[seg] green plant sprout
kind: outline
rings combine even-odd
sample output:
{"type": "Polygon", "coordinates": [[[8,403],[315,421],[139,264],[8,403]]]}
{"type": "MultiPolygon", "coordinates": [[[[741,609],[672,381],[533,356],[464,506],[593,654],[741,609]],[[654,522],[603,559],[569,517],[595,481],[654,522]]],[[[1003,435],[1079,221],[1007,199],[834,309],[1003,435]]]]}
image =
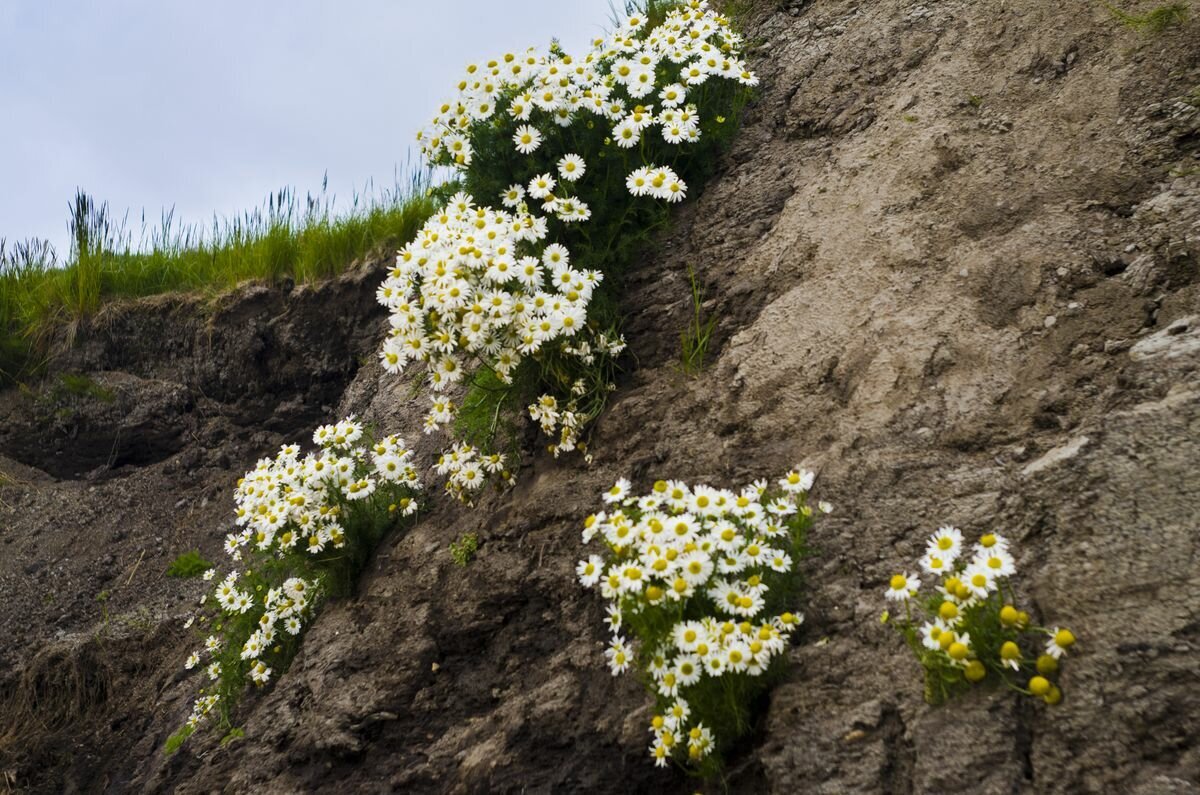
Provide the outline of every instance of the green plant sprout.
{"type": "Polygon", "coordinates": [[[684,372],[689,375],[694,375],[702,371],[710,340],[716,325],[716,317],[702,319],[702,309],[703,297],[693,266],[689,263],[688,270],[692,308],[688,327],[681,334],[681,365],[684,372]]]}
{"type": "Polygon", "coordinates": [[[461,537],[459,541],[450,543],[450,550],[453,561],[457,565],[465,568],[474,556],[478,548],[478,536],[474,533],[467,533],[461,537]]]}
{"type": "Polygon", "coordinates": [[[191,578],[196,577],[213,568],[214,564],[204,559],[196,549],[179,555],[169,566],[166,572],[168,576],[179,578],[191,578]]]}

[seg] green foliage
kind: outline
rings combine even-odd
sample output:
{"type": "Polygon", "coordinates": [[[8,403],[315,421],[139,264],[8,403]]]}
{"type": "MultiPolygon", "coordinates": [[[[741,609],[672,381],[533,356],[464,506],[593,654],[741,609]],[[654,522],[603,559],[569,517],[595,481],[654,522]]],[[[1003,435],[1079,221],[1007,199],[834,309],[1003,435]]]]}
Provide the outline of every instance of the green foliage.
{"type": "Polygon", "coordinates": [[[698,374],[703,368],[706,354],[717,319],[713,317],[706,320],[702,320],[702,307],[703,299],[693,266],[689,263],[688,270],[693,310],[689,325],[681,334],[681,365],[684,372],[689,375],[698,374]]]}
{"type": "Polygon", "coordinates": [[[96,595],[95,600],[100,606],[102,616],[101,631],[107,629],[110,619],[108,604],[112,594],[106,589],[101,591],[96,595]]]}
{"type": "Polygon", "coordinates": [[[512,453],[518,452],[517,426],[513,419],[536,384],[537,364],[531,360],[525,360],[513,374],[512,384],[504,384],[492,368],[481,367],[472,376],[462,405],[455,419],[455,430],[458,438],[485,451],[502,450],[512,453]]]}
{"type": "Polygon", "coordinates": [[[220,744],[223,748],[240,739],[244,738],[245,734],[244,729],[235,727],[229,730],[229,732],[221,739],[220,744]]]}
{"type": "Polygon", "coordinates": [[[164,754],[169,756],[177,752],[187,740],[195,731],[195,727],[186,725],[168,737],[164,747],[164,754]]]}
{"type": "Polygon", "coordinates": [[[59,376],[61,388],[68,395],[81,398],[91,398],[107,403],[114,403],[115,397],[112,391],[98,384],[86,375],[65,373],[59,376]]]}
{"type": "Polygon", "coordinates": [[[451,543],[450,548],[451,556],[457,566],[466,567],[474,555],[478,548],[478,536],[474,533],[467,533],[461,537],[459,541],[451,543]]]}
{"type": "Polygon", "coordinates": [[[166,572],[168,576],[180,578],[189,578],[196,577],[213,568],[214,564],[204,559],[196,549],[179,555],[169,566],[166,572]]]}
{"type": "Polygon", "coordinates": [[[58,325],[93,314],[107,301],[185,290],[222,291],[247,280],[308,282],[336,275],[357,259],[409,240],[438,205],[427,172],[415,172],[406,183],[381,191],[354,196],[346,212],[338,212],[328,190],[301,198],[291,189],[283,189],[270,196],[263,206],[233,219],[214,220],[210,229],[178,223],[171,210],[154,226],[143,220],[137,245],[123,223],[114,220],[107,206],[78,191],[71,208],[72,255],[64,267],[48,242],[34,240],[10,244],[0,239],[0,385],[36,374],[44,360],[48,339],[58,325]]]}
{"type": "Polygon", "coordinates": [[[1186,22],[1189,6],[1183,3],[1172,3],[1156,7],[1143,14],[1135,14],[1127,12],[1110,5],[1105,6],[1116,20],[1127,27],[1142,33],[1160,33],[1170,28],[1182,26],[1186,22]]]}

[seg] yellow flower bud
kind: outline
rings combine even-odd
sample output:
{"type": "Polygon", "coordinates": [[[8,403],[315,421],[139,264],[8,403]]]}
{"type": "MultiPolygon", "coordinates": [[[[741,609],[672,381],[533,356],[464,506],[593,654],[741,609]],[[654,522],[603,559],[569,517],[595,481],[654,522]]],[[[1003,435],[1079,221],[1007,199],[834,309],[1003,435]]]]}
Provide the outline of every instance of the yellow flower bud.
{"type": "Polygon", "coordinates": [[[1018,621],[1018,611],[1011,605],[1005,605],[1001,610],[999,614],[1001,622],[1007,626],[1012,626],[1018,621]]]}
{"type": "Polygon", "coordinates": [[[1034,676],[1029,681],[1029,689],[1032,694],[1039,697],[1047,695],[1050,691],[1052,686],[1050,681],[1041,676],[1034,676]]]}
{"type": "Polygon", "coordinates": [[[1051,706],[1056,705],[1062,701],[1062,691],[1056,686],[1052,685],[1048,693],[1042,697],[1046,704],[1051,706]]]}
{"type": "Polygon", "coordinates": [[[969,652],[968,646],[956,641],[951,643],[947,651],[948,655],[955,660],[962,660],[966,658],[969,652]]]}
{"type": "Polygon", "coordinates": [[[1037,658],[1036,665],[1038,672],[1045,675],[1052,674],[1058,670],[1058,663],[1057,659],[1050,655],[1046,654],[1042,654],[1037,658]]]}
{"type": "Polygon", "coordinates": [[[971,660],[967,665],[964,671],[965,676],[971,683],[976,683],[984,679],[986,675],[986,669],[982,663],[978,660],[971,660]]]}
{"type": "Polygon", "coordinates": [[[1055,644],[1062,648],[1066,649],[1073,645],[1076,640],[1074,634],[1069,630],[1065,628],[1061,629],[1055,634],[1054,638],[1055,644]]]}
{"type": "Polygon", "coordinates": [[[947,621],[951,621],[958,617],[959,613],[957,606],[953,603],[949,601],[943,601],[939,608],[938,613],[942,620],[947,621]]]}

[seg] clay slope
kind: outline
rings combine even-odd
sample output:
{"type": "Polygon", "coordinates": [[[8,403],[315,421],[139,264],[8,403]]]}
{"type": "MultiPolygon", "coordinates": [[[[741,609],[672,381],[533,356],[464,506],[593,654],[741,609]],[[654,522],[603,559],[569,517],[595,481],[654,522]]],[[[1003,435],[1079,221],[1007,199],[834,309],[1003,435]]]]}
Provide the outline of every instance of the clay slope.
{"type": "MultiPolygon", "coordinates": [[[[1200,500],[1200,164],[1200,23],[1144,38],[1089,2],[817,2],[755,11],[751,29],[764,86],[719,174],[633,274],[626,295],[629,370],[594,435],[595,464],[531,452],[516,489],[467,509],[439,500],[413,529],[384,543],[356,598],[330,607],[316,623],[290,673],[243,710],[247,738],[223,748],[201,736],[169,760],[158,749],[186,713],[189,686],[176,672],[187,641],[175,622],[193,595],[147,566],[125,573],[157,527],[171,551],[197,544],[214,555],[231,481],[246,463],[307,420],[351,411],[419,438],[411,388],[358,361],[382,329],[369,310],[370,279],[325,304],[351,320],[338,378],[338,406],[309,398],[301,374],[274,393],[290,419],[260,436],[229,418],[236,402],[203,403],[196,381],[172,371],[186,424],[219,414],[232,430],[74,482],[19,468],[31,488],[4,487],[2,587],[23,607],[1,611],[23,670],[100,669],[100,682],[79,687],[83,716],[55,745],[8,745],[19,785],[31,790],[344,792],[690,791],[696,783],[652,768],[646,757],[646,699],[634,683],[605,673],[600,603],[574,583],[579,521],[618,475],[644,485],[660,475],[732,485],[802,462],[820,472],[816,492],[838,510],[817,527],[805,573],[810,604],[788,678],[770,697],[757,730],[733,759],[727,787],[737,792],[1193,792],[1200,777],[1197,533],[1200,500]],[[944,522],[1006,531],[1019,548],[1020,587],[1042,622],[1069,624],[1082,639],[1064,678],[1067,701],[1053,710],[983,689],[940,709],[925,704],[917,665],[879,617],[886,578],[916,555],[924,533],[944,522]],[[706,372],[691,380],[677,371],[678,335],[690,312],[686,265],[700,273],[718,329],[706,372]],[[87,576],[110,554],[126,610],[151,609],[148,623],[95,634],[87,576]],[[446,547],[464,532],[478,532],[482,549],[466,570],[452,564],[446,547]],[[78,594],[70,612],[39,603],[39,592],[78,594]]],[[[300,330],[311,307],[282,300],[281,309],[300,330]]],[[[114,369],[141,377],[135,362],[171,360],[147,350],[114,369]]],[[[8,457],[39,461],[4,442],[8,457]]]]}

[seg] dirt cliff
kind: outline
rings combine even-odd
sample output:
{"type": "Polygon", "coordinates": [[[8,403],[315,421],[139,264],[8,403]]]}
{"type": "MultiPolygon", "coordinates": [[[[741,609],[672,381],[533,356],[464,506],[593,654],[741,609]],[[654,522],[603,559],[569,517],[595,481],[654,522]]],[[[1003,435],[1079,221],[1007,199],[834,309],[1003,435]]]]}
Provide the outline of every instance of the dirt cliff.
{"type": "Polygon", "coordinates": [[[0,695],[12,716],[0,733],[0,771],[18,791],[687,792],[697,784],[648,763],[645,694],[603,668],[601,603],[575,583],[579,522],[615,477],[675,477],[730,486],[800,462],[820,472],[815,492],[838,509],[816,528],[804,570],[808,606],[788,676],[763,705],[761,722],[732,759],[726,786],[736,792],[1195,792],[1200,790],[1200,351],[1200,22],[1151,35],[1128,29],[1097,3],[816,0],[752,8],[748,27],[763,85],[716,177],[638,264],[625,291],[627,370],[593,437],[594,464],[539,453],[532,439],[517,487],[468,509],[438,500],[414,528],[385,540],[354,598],[328,607],[289,672],[241,710],[246,737],[224,747],[201,735],[171,758],[159,749],[187,712],[191,686],[179,668],[189,642],[180,620],[199,591],[162,576],[171,557],[193,546],[217,560],[235,478],[258,457],[322,420],[353,411],[430,449],[409,385],[384,374],[371,358],[384,324],[372,302],[378,262],[317,288],[245,288],[212,306],[186,295],[116,307],[79,329],[43,385],[0,393],[0,695]],[[1071,625],[1081,641],[1065,672],[1065,703],[1048,709],[992,689],[935,709],[924,702],[919,667],[879,617],[886,578],[916,555],[925,533],[944,522],[1005,531],[1018,547],[1019,588],[1042,622],[1071,625]],[[702,278],[706,312],[720,319],[706,369],[693,379],[678,371],[678,335],[690,313],[687,265],[702,278]],[[452,565],[447,545],[465,532],[477,532],[482,547],[467,569],[452,565]]]}

